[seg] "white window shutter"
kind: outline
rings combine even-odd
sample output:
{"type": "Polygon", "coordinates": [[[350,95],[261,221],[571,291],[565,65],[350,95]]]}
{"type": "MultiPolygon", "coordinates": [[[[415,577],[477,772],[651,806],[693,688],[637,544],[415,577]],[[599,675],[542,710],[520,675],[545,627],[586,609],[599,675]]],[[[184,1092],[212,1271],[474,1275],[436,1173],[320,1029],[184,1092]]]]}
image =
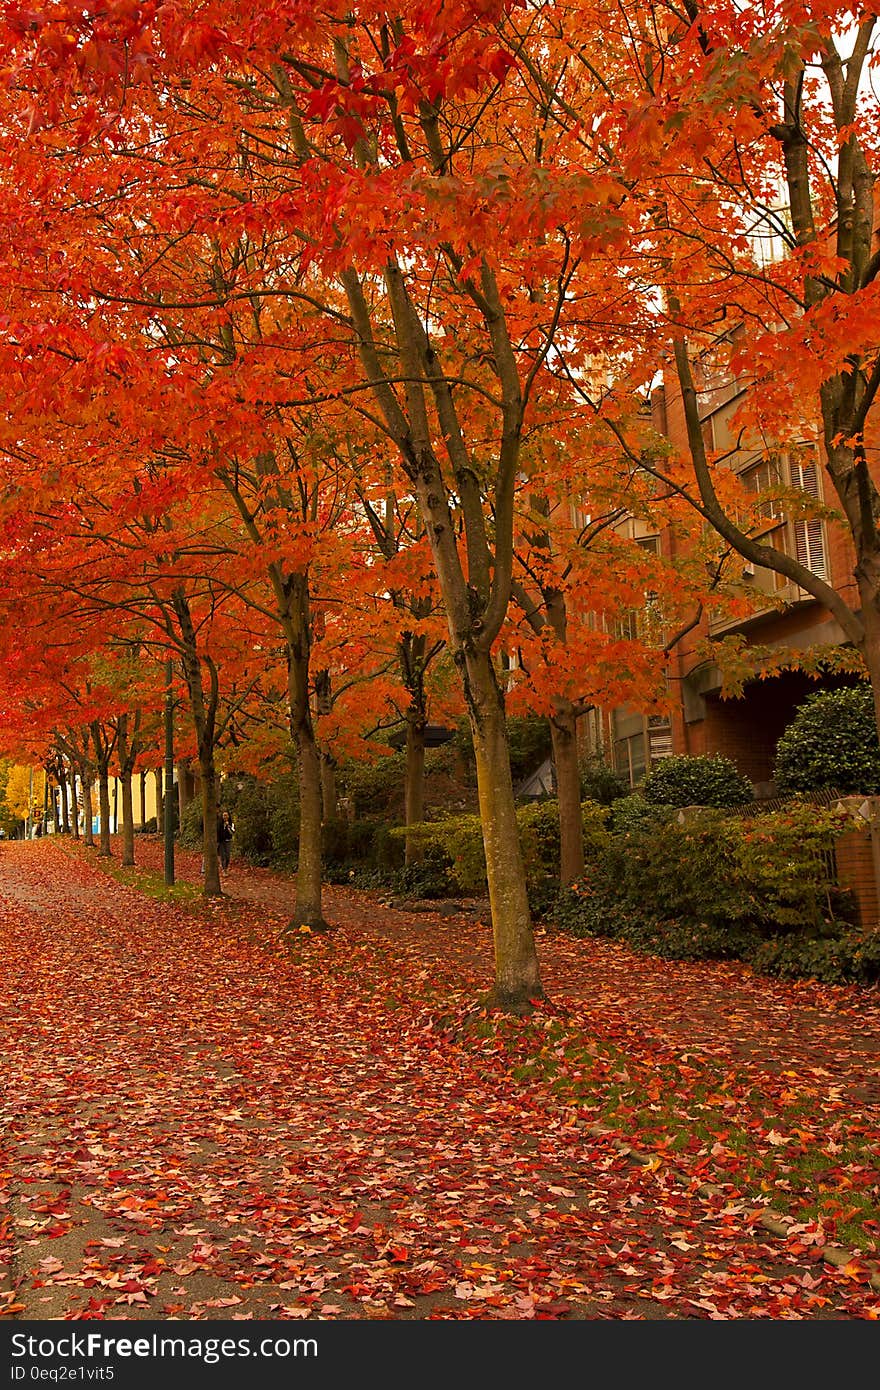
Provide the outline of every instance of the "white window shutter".
{"type": "MultiPolygon", "coordinates": [[[[820,518],[796,520],[793,525],[797,560],[820,579],[828,579],[828,569],[824,525],[820,518]]],[[[818,500],[820,496],[819,481],[815,454],[810,453],[790,460],[791,483],[809,496],[818,500]]]]}

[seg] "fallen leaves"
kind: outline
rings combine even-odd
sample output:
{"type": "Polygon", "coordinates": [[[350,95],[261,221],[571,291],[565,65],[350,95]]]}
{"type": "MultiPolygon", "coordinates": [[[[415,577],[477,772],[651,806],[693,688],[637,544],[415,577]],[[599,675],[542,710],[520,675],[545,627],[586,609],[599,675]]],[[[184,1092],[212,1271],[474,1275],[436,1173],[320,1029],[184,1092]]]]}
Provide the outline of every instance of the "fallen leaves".
{"type": "MultiPolygon", "coordinates": [[[[20,859],[0,858],[4,997],[23,1001],[3,1014],[10,1055],[6,1109],[21,1284],[8,1301],[36,1317],[206,1317],[226,1308],[236,1317],[604,1318],[687,1317],[871,1317],[878,1304],[861,1259],[831,1268],[821,1255],[834,1236],[834,1220],[799,1220],[780,1241],[763,1230],[742,1141],[764,1156],[775,1204],[779,1181],[795,1182],[798,1149],[821,1150],[859,1198],[871,1192],[877,1174],[854,1160],[854,1141],[877,1117],[853,1104],[848,1082],[850,1003],[845,995],[803,995],[724,967],[678,968],[547,938],[548,980],[557,1002],[522,1020],[489,1015],[473,1003],[491,954],[486,931],[420,916],[417,933],[364,895],[338,894],[338,932],[283,938],[284,912],[252,901],[224,905],[207,932],[199,915],[139,898],[72,854],[58,875],[58,848],[24,846],[20,859]],[[783,1068],[766,1024],[780,1007],[787,1023],[783,1068]],[[53,1224],[67,1226],[64,1248],[49,1249],[53,1224]]],[[[256,873],[244,881],[271,900],[284,886],[256,873]]]]}

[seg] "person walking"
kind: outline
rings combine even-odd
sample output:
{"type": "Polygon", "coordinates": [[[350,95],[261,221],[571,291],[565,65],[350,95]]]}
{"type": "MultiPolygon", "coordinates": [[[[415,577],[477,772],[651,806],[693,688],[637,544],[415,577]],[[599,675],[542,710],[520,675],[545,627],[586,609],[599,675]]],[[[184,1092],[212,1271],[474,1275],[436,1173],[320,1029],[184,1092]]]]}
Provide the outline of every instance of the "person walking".
{"type": "Polygon", "coordinates": [[[224,810],[218,815],[217,828],[217,840],[218,854],[221,868],[225,870],[229,867],[231,848],[231,842],[235,828],[228,811],[224,810]]]}

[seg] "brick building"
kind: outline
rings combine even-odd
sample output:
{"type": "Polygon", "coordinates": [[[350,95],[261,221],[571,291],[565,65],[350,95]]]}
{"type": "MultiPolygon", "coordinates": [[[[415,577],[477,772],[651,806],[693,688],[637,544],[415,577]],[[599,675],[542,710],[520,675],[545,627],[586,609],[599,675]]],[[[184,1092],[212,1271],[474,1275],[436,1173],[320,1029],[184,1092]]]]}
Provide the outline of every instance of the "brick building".
{"type": "MultiPolygon", "coordinates": [[[[673,649],[669,672],[671,710],[660,713],[624,708],[591,712],[584,731],[585,740],[593,750],[600,748],[635,787],[652,764],[669,753],[701,754],[721,753],[731,758],[762,794],[771,794],[776,742],[810,691],[844,683],[847,677],[814,678],[794,670],[746,684],[742,698],[721,698],[721,670],[705,654],[706,641],[738,632],[755,645],[803,650],[844,645],[845,634],[826,608],[805,591],[769,569],[754,568],[742,561],[743,580],[755,594],[751,614],[734,620],[708,611],[694,630],[673,649]]],[[[729,455],[728,464],[739,476],[746,490],[758,496],[774,485],[799,488],[822,501],[826,487],[818,428],[795,449],[768,456],[766,445],[750,447],[731,426],[745,389],[733,378],[704,378],[698,396],[706,446],[729,455]]],[[[763,541],[792,555],[820,577],[830,582],[851,605],[859,606],[853,572],[856,557],[847,531],[839,525],[819,519],[791,519],[777,500],[768,499],[761,507],[763,541]]],[[[687,448],[684,409],[675,373],[651,393],[653,425],[678,448],[687,448]]],[[[672,527],[652,532],[646,523],[630,521],[631,535],[641,544],[673,558],[679,541],[672,527]]]]}

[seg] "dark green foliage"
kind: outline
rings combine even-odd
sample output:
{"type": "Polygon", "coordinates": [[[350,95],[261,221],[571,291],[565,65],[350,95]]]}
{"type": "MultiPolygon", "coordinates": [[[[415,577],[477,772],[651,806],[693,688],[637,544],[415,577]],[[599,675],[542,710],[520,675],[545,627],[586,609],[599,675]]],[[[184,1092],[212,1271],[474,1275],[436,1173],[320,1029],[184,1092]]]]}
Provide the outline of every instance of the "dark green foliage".
{"type": "Polygon", "coordinates": [[[829,789],[837,792],[871,794],[880,792],[880,751],[871,688],[867,685],[819,692],[807,697],[778,741],[775,774],[778,787],[782,793],[829,789]]]}
{"type": "Polygon", "coordinates": [[[880,980],[880,931],[867,932],[851,930],[825,936],[807,936],[792,934],[760,944],[755,951],[751,963],[760,971],[785,978],[812,977],[827,983],[873,983],[880,980]]]}
{"type": "Polygon", "coordinates": [[[371,857],[377,869],[383,873],[387,874],[403,867],[404,863],[405,847],[404,840],[398,832],[384,824],[380,823],[375,825],[373,837],[373,849],[371,857]]]}
{"type": "Polygon", "coordinates": [[[611,828],[616,833],[639,833],[669,821],[674,813],[674,808],[667,805],[656,805],[649,803],[640,793],[636,792],[616,800],[611,807],[611,828]]]}
{"type": "Polygon", "coordinates": [[[224,779],[221,786],[220,807],[229,811],[235,827],[232,849],[234,855],[256,865],[267,865],[273,862],[272,808],[269,787],[252,776],[238,775],[224,779]]]}
{"type": "Polygon", "coordinates": [[[294,773],[288,773],[267,785],[268,813],[268,823],[271,840],[271,854],[273,863],[290,867],[296,864],[298,853],[299,815],[299,792],[298,779],[294,773]]]}
{"type": "Polygon", "coordinates": [[[549,724],[546,719],[532,716],[510,716],[507,721],[508,736],[510,748],[511,769],[514,785],[532,774],[552,752],[552,744],[549,724]]]}
{"type": "Polygon", "coordinates": [[[202,830],[202,809],[200,797],[196,797],[186,806],[180,826],[178,838],[181,846],[188,848],[201,848],[203,839],[202,830]]]}
{"type": "Polygon", "coordinates": [[[391,836],[398,839],[402,845],[408,834],[420,848],[423,855],[443,856],[449,864],[450,892],[454,894],[483,894],[486,885],[481,823],[479,816],[466,814],[448,816],[410,828],[408,832],[401,827],[392,831],[391,836]]]}
{"type": "Polygon", "coordinates": [[[600,874],[587,889],[584,884],[563,891],[559,896],[554,915],[555,926],[572,936],[617,939],[636,948],[665,958],[686,960],[743,958],[761,941],[759,933],[747,927],[724,927],[711,923],[659,919],[643,906],[632,903],[617,892],[606,875],[600,874]]]}
{"type": "Polygon", "coordinates": [[[850,894],[836,887],[831,850],[835,837],[849,824],[845,814],[810,806],[795,806],[781,813],[739,819],[709,810],[614,834],[606,853],[597,855],[580,883],[560,895],[553,915],[556,927],[572,935],[607,937],[662,956],[678,959],[742,959],[773,973],[841,981],[876,979],[880,960],[880,936],[854,929],[855,905],[850,894]]]}
{"type": "MultiPolygon", "coordinates": [[[[416,828],[413,832],[424,853],[434,855],[436,863],[448,865],[448,894],[481,895],[486,892],[486,875],[482,828],[479,817],[474,815],[446,816],[416,828]]],[[[543,916],[551,910],[559,888],[560,846],[557,801],[532,802],[517,809],[517,818],[531,906],[536,915],[543,916]]],[[[607,809],[586,801],[582,806],[585,854],[589,860],[606,849],[610,839],[605,826],[607,809]]],[[[402,840],[405,832],[398,828],[391,835],[402,840]]],[[[440,874],[433,879],[439,890],[440,874]]],[[[435,890],[430,896],[440,896],[435,890]]]]}
{"type": "MultiPolygon", "coordinates": [[[[545,718],[534,716],[509,716],[506,721],[509,745],[512,778],[515,785],[530,775],[553,752],[549,724],[545,718]]],[[[476,783],[476,766],[471,732],[467,718],[463,716],[459,721],[453,739],[441,748],[429,751],[426,757],[426,769],[430,770],[432,757],[439,757],[440,764],[449,768],[455,766],[466,787],[476,783]]]]}
{"type": "Polygon", "coordinates": [[[670,756],[657,763],[642,784],[641,793],[646,801],[654,805],[663,804],[677,807],[694,806],[722,808],[743,805],[754,799],[751,784],[738,770],[733,762],[721,754],[700,756],[678,755],[670,756]]]}
{"type": "Polygon", "coordinates": [[[374,819],[349,822],[347,826],[346,849],[348,859],[355,863],[365,863],[377,861],[379,845],[379,837],[384,828],[383,822],[374,819]]]}
{"type": "Polygon", "coordinates": [[[337,819],[326,821],[322,825],[322,860],[325,865],[340,865],[346,863],[349,857],[348,836],[348,823],[344,820],[337,819]]]}
{"type": "Polygon", "coordinates": [[[609,806],[628,795],[630,790],[627,778],[600,757],[594,756],[582,761],[580,769],[582,800],[591,801],[604,806],[609,806]]]}
{"type": "Polygon", "coordinates": [[[396,871],[392,880],[394,889],[402,895],[413,898],[438,899],[454,895],[456,886],[452,874],[452,861],[440,844],[430,844],[425,846],[421,857],[417,862],[405,865],[396,871]]]}
{"type": "Polygon", "coordinates": [[[403,811],[406,759],[404,752],[388,752],[370,763],[349,761],[339,771],[339,783],[346,797],[350,800],[355,820],[384,812],[393,820],[401,819],[403,811]]]}

